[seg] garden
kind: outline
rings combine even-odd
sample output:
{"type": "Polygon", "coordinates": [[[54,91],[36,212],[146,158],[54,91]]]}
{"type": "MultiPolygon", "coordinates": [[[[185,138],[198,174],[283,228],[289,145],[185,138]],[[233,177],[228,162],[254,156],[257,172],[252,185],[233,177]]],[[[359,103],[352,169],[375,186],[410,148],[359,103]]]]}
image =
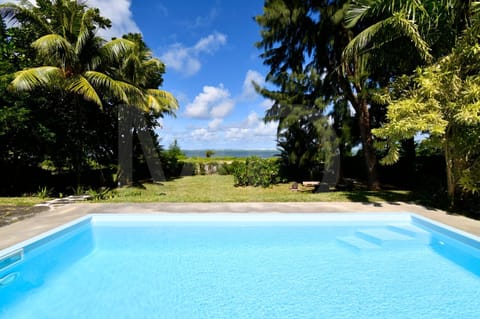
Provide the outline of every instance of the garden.
{"type": "Polygon", "coordinates": [[[166,65],[155,57],[141,34],[128,34],[108,40],[98,35],[96,31],[111,28],[111,21],[101,15],[99,10],[79,1],[38,1],[35,7],[28,2],[0,4],[0,48],[2,56],[0,63],[0,209],[6,216],[24,207],[26,215],[36,213],[32,206],[50,199],[87,193],[93,201],[130,202],[366,201],[409,201],[477,217],[480,205],[480,51],[479,47],[480,13],[477,1],[330,1],[320,4],[309,1],[266,1],[262,13],[255,17],[260,33],[256,46],[264,63],[269,69],[265,85],[254,83],[257,93],[273,102],[265,112],[264,122],[277,124],[277,155],[271,158],[245,157],[215,157],[215,150],[206,150],[203,157],[187,157],[176,141],[170,145],[162,145],[161,118],[175,115],[182,106],[173,94],[162,89],[166,65]],[[304,181],[318,182],[321,187],[305,187],[304,181]]]}

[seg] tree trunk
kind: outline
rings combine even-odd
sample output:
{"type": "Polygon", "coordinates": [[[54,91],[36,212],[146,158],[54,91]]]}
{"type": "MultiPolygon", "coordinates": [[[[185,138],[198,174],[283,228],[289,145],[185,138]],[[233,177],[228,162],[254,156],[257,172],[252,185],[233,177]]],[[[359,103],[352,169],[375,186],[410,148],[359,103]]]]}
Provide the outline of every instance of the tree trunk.
{"type": "Polygon", "coordinates": [[[336,175],[336,180],[335,185],[337,186],[343,184],[344,184],[344,173],[345,151],[345,147],[343,143],[340,143],[339,146],[339,152],[338,165],[336,175]]]}
{"type": "MultiPolygon", "coordinates": [[[[444,154],[446,166],[447,186],[447,196],[448,194],[450,208],[454,207],[455,201],[455,183],[453,159],[450,151],[449,140],[447,136],[446,136],[446,138],[444,148],[444,154]]],[[[447,128],[446,133],[447,131],[446,135],[448,135],[448,133],[449,129],[447,128]]]]}
{"type": "MultiPolygon", "coordinates": [[[[362,83],[367,87],[366,83],[363,83],[355,73],[354,68],[348,68],[345,75],[340,73],[339,79],[339,83],[342,88],[343,93],[354,109],[358,116],[358,122],[367,173],[367,181],[369,189],[374,190],[380,190],[381,186],[378,176],[377,167],[377,161],[375,149],[373,143],[373,136],[371,130],[371,126],[370,113],[368,107],[368,99],[364,96],[368,96],[368,92],[364,90],[362,83]],[[352,81],[349,79],[357,79],[352,81]]],[[[357,63],[352,64],[357,66],[357,63]]]]}
{"type": "Polygon", "coordinates": [[[358,121],[360,132],[361,137],[362,145],[366,167],[368,180],[367,180],[369,189],[376,190],[380,190],[380,182],[378,178],[377,165],[377,160],[375,151],[373,143],[373,136],[371,130],[370,113],[369,115],[368,104],[365,99],[361,99],[357,109],[359,112],[358,117],[358,121]]]}
{"type": "Polygon", "coordinates": [[[417,184],[415,179],[416,177],[416,147],[415,143],[414,138],[411,138],[406,140],[402,141],[402,147],[405,153],[403,158],[402,158],[404,170],[403,172],[405,176],[400,179],[405,181],[408,187],[412,187],[417,184]]]}

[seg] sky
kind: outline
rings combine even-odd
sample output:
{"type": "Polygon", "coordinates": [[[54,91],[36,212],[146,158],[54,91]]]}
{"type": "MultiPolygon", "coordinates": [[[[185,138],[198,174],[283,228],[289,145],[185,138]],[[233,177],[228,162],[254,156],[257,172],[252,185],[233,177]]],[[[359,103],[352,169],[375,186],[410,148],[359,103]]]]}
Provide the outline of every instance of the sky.
{"type": "Polygon", "coordinates": [[[141,33],[154,55],[166,64],[166,72],[162,89],[169,91],[178,99],[180,106],[175,118],[167,116],[161,120],[162,128],[156,131],[160,137],[160,144],[167,147],[176,139],[181,149],[276,149],[276,123],[263,123],[263,116],[272,103],[255,92],[252,81],[262,84],[268,70],[259,56],[262,52],[254,46],[260,39],[260,29],[254,20],[255,16],[261,14],[263,9],[263,0],[246,0],[242,1],[220,0],[162,0],[87,0],[88,6],[100,8],[102,15],[112,20],[112,28],[100,34],[107,38],[133,32],[141,33]]]}

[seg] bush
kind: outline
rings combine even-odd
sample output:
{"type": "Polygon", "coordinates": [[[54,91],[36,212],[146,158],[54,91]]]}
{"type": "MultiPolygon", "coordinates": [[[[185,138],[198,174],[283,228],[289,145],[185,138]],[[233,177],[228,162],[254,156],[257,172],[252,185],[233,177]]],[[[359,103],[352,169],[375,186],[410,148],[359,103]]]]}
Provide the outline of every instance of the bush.
{"type": "Polygon", "coordinates": [[[233,163],[229,163],[226,162],[222,163],[218,166],[218,174],[221,175],[233,175],[234,172],[233,167],[233,163]]]}
{"type": "Polygon", "coordinates": [[[256,157],[249,157],[243,162],[234,161],[231,165],[233,172],[235,186],[256,186],[269,187],[270,185],[279,183],[283,181],[280,175],[280,166],[277,159],[263,159],[256,157]]]}
{"type": "Polygon", "coordinates": [[[176,140],[169,146],[168,150],[166,150],[161,152],[161,160],[162,166],[165,176],[167,179],[171,178],[175,178],[181,175],[182,169],[184,164],[182,160],[185,158],[185,154],[183,153],[178,145],[176,140]]]}

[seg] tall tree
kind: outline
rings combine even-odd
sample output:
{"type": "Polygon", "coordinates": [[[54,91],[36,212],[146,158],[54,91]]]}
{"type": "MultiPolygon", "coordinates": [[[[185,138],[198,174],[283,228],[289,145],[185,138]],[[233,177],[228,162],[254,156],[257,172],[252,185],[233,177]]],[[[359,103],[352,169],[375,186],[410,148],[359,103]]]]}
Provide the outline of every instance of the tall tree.
{"type": "Polygon", "coordinates": [[[337,49],[338,43],[334,39],[340,33],[342,16],[337,13],[346,1],[318,1],[266,0],[263,14],[255,18],[260,27],[262,39],[256,45],[264,51],[261,55],[265,64],[271,67],[266,79],[278,87],[278,91],[274,91],[267,88],[257,88],[262,94],[276,102],[266,113],[265,121],[279,121],[278,134],[280,145],[289,145],[281,141],[286,137],[290,140],[296,136],[299,140],[314,133],[316,141],[311,141],[309,149],[305,149],[306,145],[299,147],[286,157],[299,159],[308,162],[325,157],[319,153],[332,157],[322,148],[325,144],[320,141],[333,132],[329,126],[328,107],[337,96],[335,88],[330,85],[330,81],[335,80],[329,75],[337,68],[336,61],[341,52],[337,49]]]}
{"type": "Polygon", "coordinates": [[[132,114],[129,109],[137,107],[136,118],[134,127],[122,125],[118,135],[119,141],[119,164],[117,177],[119,185],[127,185],[131,183],[133,177],[132,164],[132,149],[144,149],[140,156],[148,163],[153,180],[165,178],[159,166],[160,148],[157,142],[158,138],[153,129],[159,125],[157,119],[165,114],[173,115],[178,106],[177,100],[168,92],[159,89],[163,81],[162,75],[165,71],[165,65],[159,60],[154,58],[140,34],[129,34],[122,37],[133,42],[135,46],[126,52],[116,63],[118,64],[116,77],[128,82],[140,88],[144,94],[145,100],[139,105],[132,105],[120,108],[126,114],[119,114],[119,120],[124,121],[124,117],[132,114]],[[133,141],[140,141],[141,145],[133,145],[133,141]],[[133,133],[137,134],[139,139],[133,139],[133,133]]]}
{"type": "MultiPolygon", "coordinates": [[[[358,96],[364,96],[369,108],[360,109],[359,115],[375,112],[377,104],[387,106],[382,102],[375,99],[377,89],[388,89],[393,81],[404,74],[411,74],[417,67],[431,63],[433,60],[448,54],[454,45],[457,37],[468,24],[472,1],[454,0],[409,0],[401,1],[379,0],[353,0],[349,5],[345,20],[349,29],[354,30],[353,37],[345,48],[342,55],[343,63],[342,71],[354,76],[349,77],[358,96]]],[[[410,153],[414,153],[413,138],[403,145],[410,145],[410,153]]],[[[368,149],[372,149],[374,138],[370,132],[366,132],[370,135],[368,149]]],[[[383,123],[377,123],[372,127],[377,127],[383,123]]]]}
{"type": "Polygon", "coordinates": [[[37,53],[37,65],[16,73],[11,85],[15,91],[32,91],[40,87],[45,92],[58,92],[60,96],[60,103],[66,107],[62,114],[73,113],[67,117],[75,122],[70,123],[73,130],[67,131],[67,135],[74,135],[73,142],[69,147],[77,147],[73,162],[74,167],[78,174],[88,159],[89,151],[84,148],[83,137],[87,130],[92,128],[88,121],[95,120],[95,115],[91,111],[91,106],[95,105],[101,109],[106,105],[114,107],[120,103],[135,106],[147,112],[152,111],[158,116],[164,112],[170,112],[176,105],[176,100],[167,92],[161,91],[151,85],[160,84],[163,67],[151,67],[151,61],[145,61],[145,56],[140,57],[147,66],[137,70],[136,77],[142,76],[152,82],[144,83],[137,78],[129,78],[120,73],[124,71],[118,62],[131,55],[138,47],[136,42],[125,39],[115,39],[107,42],[96,34],[99,29],[109,27],[111,22],[100,16],[99,10],[87,7],[84,2],[71,0],[58,0],[54,1],[40,0],[35,7],[27,1],[22,1],[20,5],[9,3],[0,5],[0,12],[5,18],[19,21],[22,26],[35,26],[40,36],[31,44],[37,53]],[[70,105],[74,110],[69,110],[70,105]],[[152,72],[158,72],[154,76],[152,72]]]}
{"type": "Polygon", "coordinates": [[[479,12],[472,7],[472,16],[468,20],[467,27],[463,35],[457,39],[456,45],[450,54],[437,60],[434,64],[418,69],[410,82],[402,80],[398,88],[401,94],[387,94],[383,96],[390,102],[387,115],[388,123],[373,132],[385,141],[379,143],[379,147],[388,149],[388,155],[382,160],[389,164],[398,160],[399,144],[401,140],[422,133],[430,144],[443,150],[447,172],[447,189],[451,205],[455,205],[455,193],[460,189],[476,193],[480,191],[480,140],[480,65],[478,36],[480,29],[480,19],[479,12]]]}
{"type": "MultiPolygon", "coordinates": [[[[381,125],[385,119],[386,106],[375,99],[377,89],[387,87],[392,80],[404,74],[409,74],[416,68],[449,51],[469,11],[463,1],[447,0],[412,0],[400,1],[378,0],[324,1],[266,0],[263,15],[255,17],[261,28],[262,39],[257,45],[264,50],[262,57],[270,69],[267,79],[279,87],[279,92],[290,97],[301,97],[311,102],[302,104],[303,114],[310,113],[307,117],[320,118],[325,116],[325,108],[329,106],[335,110],[332,114],[334,120],[339,121],[345,120],[345,112],[335,107],[347,104],[354,111],[366,166],[369,186],[374,189],[381,187],[377,171],[377,156],[374,146],[375,139],[371,130],[381,125]]],[[[282,114],[288,113],[290,106],[277,102],[273,108],[285,110],[282,114]]],[[[263,88],[262,93],[276,101],[274,92],[263,88]]],[[[337,123],[336,127],[343,127],[342,123],[337,123]]]]}

